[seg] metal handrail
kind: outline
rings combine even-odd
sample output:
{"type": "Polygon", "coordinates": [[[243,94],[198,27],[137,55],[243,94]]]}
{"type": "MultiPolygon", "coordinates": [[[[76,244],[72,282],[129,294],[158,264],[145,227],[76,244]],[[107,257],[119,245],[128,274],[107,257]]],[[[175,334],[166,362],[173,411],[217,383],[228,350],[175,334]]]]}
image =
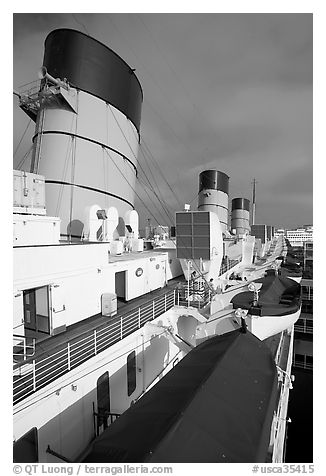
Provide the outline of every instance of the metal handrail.
{"type": "Polygon", "coordinates": [[[205,282],[200,283],[192,282],[188,287],[188,283],[180,284],[177,289],[177,301],[178,305],[184,305],[198,308],[200,309],[206,306],[206,304],[210,301],[211,293],[210,289],[205,282]]]}
{"type": "Polygon", "coordinates": [[[309,362],[306,361],[306,356],[304,356],[304,361],[301,360],[297,360],[294,355],[293,364],[293,366],[299,368],[301,368],[311,370],[313,369],[313,364],[309,362]]]}
{"type": "Polygon", "coordinates": [[[298,332],[313,334],[313,322],[311,319],[307,319],[303,317],[300,317],[296,323],[294,325],[294,330],[298,332]]]}
{"type": "Polygon", "coordinates": [[[172,290],[157,298],[123,315],[115,322],[98,329],[87,331],[87,335],[83,334],[80,338],[69,342],[60,350],[42,358],[29,359],[27,363],[23,363],[19,366],[19,370],[26,369],[25,375],[16,375],[14,381],[13,387],[14,403],[17,403],[41,388],[52,382],[59,376],[63,375],[92,357],[103,351],[112,345],[140,328],[144,323],[154,319],[173,307],[176,303],[176,291],[172,290]]]}
{"type": "Polygon", "coordinates": [[[238,259],[234,259],[236,260],[229,259],[227,260],[223,259],[221,265],[219,275],[220,276],[234,267],[239,263],[241,262],[242,258],[238,259]]]}
{"type": "Polygon", "coordinates": [[[35,345],[36,341],[35,338],[28,337],[15,334],[13,336],[13,357],[15,361],[15,358],[19,357],[18,361],[20,361],[23,356],[23,361],[30,357],[32,357],[35,353],[35,345]],[[30,340],[32,344],[28,344],[28,340],[30,340]],[[30,349],[32,352],[28,352],[30,349]]]}

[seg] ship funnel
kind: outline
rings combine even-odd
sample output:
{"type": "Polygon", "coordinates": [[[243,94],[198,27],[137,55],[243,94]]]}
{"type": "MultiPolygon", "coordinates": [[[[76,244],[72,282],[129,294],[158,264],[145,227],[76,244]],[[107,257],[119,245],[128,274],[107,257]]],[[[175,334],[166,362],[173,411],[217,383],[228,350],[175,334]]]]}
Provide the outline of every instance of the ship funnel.
{"type": "Polygon", "coordinates": [[[231,224],[231,229],[234,230],[235,234],[239,235],[240,234],[244,234],[250,231],[249,219],[250,215],[250,201],[245,198],[234,198],[232,201],[231,224]]]}
{"type": "Polygon", "coordinates": [[[34,149],[33,172],[46,176],[47,212],[52,215],[60,214],[61,222],[62,240],[66,235],[69,240],[81,240],[83,226],[88,227],[89,215],[85,223],[85,209],[96,203],[99,209],[105,210],[115,206],[121,219],[125,216],[125,212],[133,210],[137,171],[137,158],[140,139],[140,124],[143,95],[141,86],[131,67],[112,50],[95,39],[79,31],[63,28],[53,31],[46,37],[43,64],[38,73],[38,77],[62,88],[51,95],[50,91],[38,112],[34,149]],[[65,81],[70,84],[69,92],[65,90],[65,81]]]}
{"type": "Polygon", "coordinates": [[[216,213],[221,223],[221,228],[223,232],[227,231],[228,225],[228,204],[229,182],[229,176],[220,171],[214,170],[207,170],[200,173],[199,180],[198,211],[210,211],[216,213]]]}

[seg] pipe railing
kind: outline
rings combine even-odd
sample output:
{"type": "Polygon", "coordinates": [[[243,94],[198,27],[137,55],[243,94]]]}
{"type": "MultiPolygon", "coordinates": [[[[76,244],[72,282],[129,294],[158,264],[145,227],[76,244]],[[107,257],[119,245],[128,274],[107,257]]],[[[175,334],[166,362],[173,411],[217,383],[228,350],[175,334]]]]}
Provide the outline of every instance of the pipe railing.
{"type": "Polygon", "coordinates": [[[302,359],[297,357],[299,356],[295,355],[293,361],[293,366],[296,368],[300,368],[310,370],[314,369],[313,368],[313,364],[310,360],[309,362],[306,355],[302,356],[304,358],[302,359]]]}
{"type": "Polygon", "coordinates": [[[13,337],[13,359],[15,363],[28,360],[26,358],[32,357],[35,353],[35,338],[28,337],[14,334],[13,337]]]}
{"type": "Polygon", "coordinates": [[[239,259],[231,260],[233,259],[227,259],[223,258],[221,265],[219,274],[220,276],[234,267],[239,263],[241,262],[241,258],[239,259]]]}
{"type": "Polygon", "coordinates": [[[176,291],[175,289],[119,317],[114,321],[98,329],[88,331],[80,337],[68,342],[63,345],[62,349],[56,351],[50,350],[46,358],[42,355],[33,359],[29,358],[26,362],[14,365],[14,378],[13,389],[14,403],[17,403],[41,388],[44,387],[66,373],[75,368],[94,356],[131,334],[136,330],[142,327],[145,323],[154,319],[173,307],[176,303],[176,291]]]}
{"type": "Polygon", "coordinates": [[[310,319],[308,319],[300,317],[296,323],[294,325],[294,330],[297,332],[305,333],[309,334],[313,334],[313,321],[310,319]]]}
{"type": "Polygon", "coordinates": [[[209,287],[202,282],[202,283],[194,281],[190,283],[179,283],[179,284],[176,290],[177,295],[176,300],[176,304],[181,306],[194,307],[201,309],[207,305],[210,300],[211,296],[211,291],[209,287]]]}

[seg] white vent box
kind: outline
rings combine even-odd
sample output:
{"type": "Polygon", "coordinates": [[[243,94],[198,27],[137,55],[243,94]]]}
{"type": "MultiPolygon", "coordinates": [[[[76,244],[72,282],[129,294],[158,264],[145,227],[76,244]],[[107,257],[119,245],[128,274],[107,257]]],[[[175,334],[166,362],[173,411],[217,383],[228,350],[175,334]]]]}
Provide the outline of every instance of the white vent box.
{"type": "Polygon", "coordinates": [[[117,314],[117,295],[113,293],[103,293],[101,297],[101,310],[102,316],[107,316],[111,317],[117,314]]]}
{"type": "Polygon", "coordinates": [[[46,215],[45,198],[45,180],[44,176],[23,171],[13,170],[13,209],[14,213],[19,213],[41,215],[46,215]]]}
{"type": "Polygon", "coordinates": [[[142,239],[132,239],[132,251],[135,252],[142,252],[144,249],[144,240],[142,239]]]}
{"type": "Polygon", "coordinates": [[[22,214],[13,214],[13,245],[16,246],[41,245],[48,245],[59,244],[60,236],[60,225],[61,221],[60,218],[56,217],[22,214]]]}
{"type": "Polygon", "coordinates": [[[110,243],[110,254],[114,255],[118,255],[123,253],[123,242],[121,241],[116,240],[111,242],[110,243]]]}

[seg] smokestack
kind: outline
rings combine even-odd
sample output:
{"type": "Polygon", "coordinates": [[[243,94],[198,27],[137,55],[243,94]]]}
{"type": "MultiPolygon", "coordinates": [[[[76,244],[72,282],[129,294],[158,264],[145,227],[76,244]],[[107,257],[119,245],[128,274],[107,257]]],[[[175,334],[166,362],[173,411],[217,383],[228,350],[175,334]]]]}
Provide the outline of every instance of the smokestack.
{"type": "Polygon", "coordinates": [[[134,208],[134,192],[137,170],[137,157],[140,138],[140,120],[143,95],[141,86],[132,69],[114,52],[102,43],[76,30],[60,29],[51,32],[46,39],[43,66],[39,74],[43,81],[44,91],[56,90],[56,94],[43,94],[37,120],[33,166],[33,172],[44,175],[46,179],[47,210],[49,214],[61,216],[61,234],[78,239],[82,236],[84,213],[86,207],[96,204],[103,209],[113,206],[118,210],[120,217],[124,217],[126,212],[134,208]],[[70,86],[68,90],[61,87],[63,81],[70,86]],[[50,90],[46,83],[50,84],[50,90]]]}
{"type": "Polygon", "coordinates": [[[228,227],[228,204],[229,182],[229,176],[220,171],[214,170],[207,170],[200,173],[199,178],[199,185],[198,208],[199,211],[210,211],[217,214],[221,224],[222,231],[227,231],[228,227]]]}
{"type": "Polygon", "coordinates": [[[250,231],[250,227],[249,223],[250,217],[250,201],[245,198],[235,198],[232,200],[231,223],[231,230],[235,230],[236,235],[242,234],[246,234],[245,233],[250,231]]]}

